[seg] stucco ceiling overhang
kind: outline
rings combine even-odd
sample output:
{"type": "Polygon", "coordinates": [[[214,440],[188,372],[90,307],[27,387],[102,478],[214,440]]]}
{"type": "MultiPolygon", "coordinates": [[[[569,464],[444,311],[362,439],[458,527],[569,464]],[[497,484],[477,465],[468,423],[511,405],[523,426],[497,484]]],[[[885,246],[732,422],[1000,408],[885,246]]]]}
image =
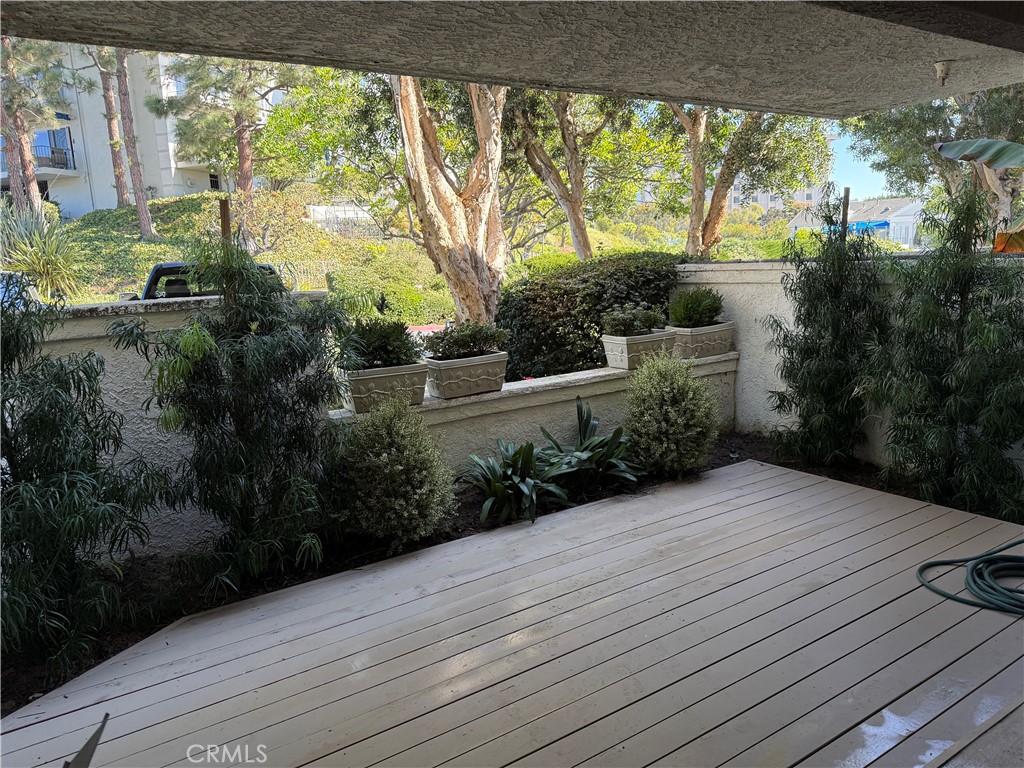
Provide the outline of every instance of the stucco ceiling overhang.
{"type": "Polygon", "coordinates": [[[1024,81],[1024,3],[736,2],[491,2],[303,2],[195,2],[7,0],[0,7],[4,33],[70,42],[117,45],[150,50],[232,56],[511,85],[526,85],[828,117],[843,117],[975,90],[1024,81]],[[933,62],[952,59],[951,73],[944,86],[937,80],[933,62]]]}

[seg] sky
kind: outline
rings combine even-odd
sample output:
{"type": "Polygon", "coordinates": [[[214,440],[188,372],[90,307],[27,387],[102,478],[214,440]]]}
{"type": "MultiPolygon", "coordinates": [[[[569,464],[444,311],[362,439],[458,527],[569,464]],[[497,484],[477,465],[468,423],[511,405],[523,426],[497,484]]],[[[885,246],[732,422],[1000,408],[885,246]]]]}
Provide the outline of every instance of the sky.
{"type": "Polygon", "coordinates": [[[886,194],[884,174],[872,170],[867,161],[857,158],[850,150],[851,137],[843,135],[832,144],[834,156],[830,179],[841,193],[843,187],[847,186],[851,187],[851,199],[862,199],[881,196],[886,194]]]}

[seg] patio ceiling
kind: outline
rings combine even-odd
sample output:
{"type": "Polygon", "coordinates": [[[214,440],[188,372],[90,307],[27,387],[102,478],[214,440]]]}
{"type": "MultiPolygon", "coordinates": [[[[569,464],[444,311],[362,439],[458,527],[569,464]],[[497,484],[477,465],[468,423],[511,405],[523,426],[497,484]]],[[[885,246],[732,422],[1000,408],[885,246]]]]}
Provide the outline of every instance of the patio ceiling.
{"type": "Polygon", "coordinates": [[[66,2],[55,0],[7,0],[0,11],[7,34],[80,43],[118,45],[151,50],[233,56],[482,82],[534,86],[839,118],[1024,80],[1024,20],[1019,3],[686,2],[358,2],[66,2]],[[952,71],[944,87],[936,79],[934,62],[953,59],[952,71]]]}

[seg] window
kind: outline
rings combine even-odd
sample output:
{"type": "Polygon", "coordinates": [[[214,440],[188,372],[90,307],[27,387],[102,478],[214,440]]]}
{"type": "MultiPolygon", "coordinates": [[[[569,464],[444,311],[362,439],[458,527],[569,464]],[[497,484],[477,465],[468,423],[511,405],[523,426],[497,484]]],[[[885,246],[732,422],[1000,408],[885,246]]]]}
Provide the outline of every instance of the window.
{"type": "Polygon", "coordinates": [[[738,195],[733,195],[732,200],[733,204],[739,204],[741,201],[741,197],[738,195]]]}
{"type": "Polygon", "coordinates": [[[806,192],[804,196],[804,200],[807,201],[812,201],[813,199],[813,193],[811,192],[806,192]]]}
{"type": "Polygon", "coordinates": [[[770,198],[770,202],[777,202],[779,199],[779,195],[775,194],[771,194],[769,200],[770,198]]]}
{"type": "Polygon", "coordinates": [[[211,190],[221,190],[219,175],[214,173],[209,173],[209,185],[211,190]]]}

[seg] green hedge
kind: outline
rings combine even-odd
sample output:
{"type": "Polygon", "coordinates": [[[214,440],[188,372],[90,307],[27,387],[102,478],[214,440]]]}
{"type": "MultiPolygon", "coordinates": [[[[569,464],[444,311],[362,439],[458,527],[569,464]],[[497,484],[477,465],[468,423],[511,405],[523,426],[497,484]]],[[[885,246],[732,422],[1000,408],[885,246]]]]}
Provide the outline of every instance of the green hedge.
{"type": "Polygon", "coordinates": [[[599,323],[602,315],[617,306],[628,303],[646,304],[664,309],[677,279],[675,266],[684,259],[681,255],[657,251],[611,251],[584,262],[572,261],[561,266],[548,264],[534,274],[511,280],[505,284],[498,310],[497,325],[508,331],[510,338],[505,347],[509,354],[508,380],[554,375],[605,366],[599,323]]]}

